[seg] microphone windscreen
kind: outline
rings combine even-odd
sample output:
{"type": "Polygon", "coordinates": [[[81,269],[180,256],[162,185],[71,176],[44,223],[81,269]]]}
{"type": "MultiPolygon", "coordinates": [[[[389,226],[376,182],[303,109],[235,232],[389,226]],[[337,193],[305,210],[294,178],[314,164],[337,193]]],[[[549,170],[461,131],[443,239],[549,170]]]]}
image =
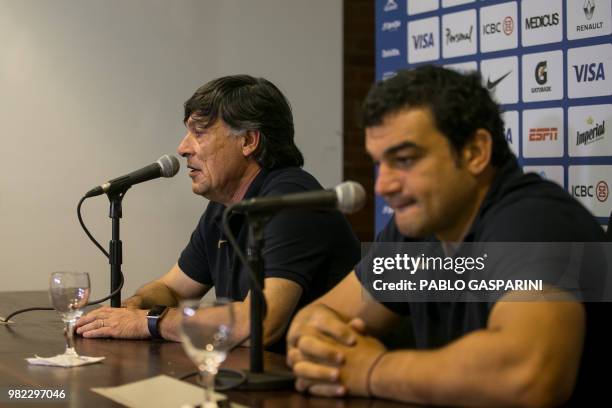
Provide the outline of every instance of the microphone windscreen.
{"type": "Polygon", "coordinates": [[[172,177],[178,173],[180,166],[180,164],[178,160],[175,156],[166,154],[159,158],[157,162],[161,169],[161,173],[162,177],[166,177],[167,178],[172,177]]]}
{"type": "Polygon", "coordinates": [[[353,181],[346,181],[335,187],[335,189],[337,196],[337,209],[344,213],[353,213],[358,211],[364,207],[366,199],[366,192],[362,185],[353,181]]]}

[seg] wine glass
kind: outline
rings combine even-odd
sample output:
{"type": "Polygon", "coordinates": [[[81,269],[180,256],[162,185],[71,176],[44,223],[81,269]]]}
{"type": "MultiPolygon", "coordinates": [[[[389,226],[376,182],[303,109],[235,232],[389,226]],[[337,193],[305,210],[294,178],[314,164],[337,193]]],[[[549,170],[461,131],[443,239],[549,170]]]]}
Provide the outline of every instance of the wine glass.
{"type": "Polygon", "coordinates": [[[74,326],[77,320],[83,313],[82,309],[88,302],[90,291],[90,281],[88,273],[82,272],[62,272],[53,272],[50,277],[50,298],[53,306],[60,316],[65,325],[64,332],[66,340],[66,349],[63,356],[72,357],[79,357],[74,348],[74,326]]]}
{"type": "Polygon", "coordinates": [[[220,365],[226,358],[231,346],[231,334],[234,324],[234,316],[233,303],[227,299],[189,300],[180,303],[181,320],[180,329],[182,344],[186,353],[198,368],[204,389],[204,400],[201,408],[208,408],[217,407],[213,394],[214,390],[214,381],[220,365]]]}

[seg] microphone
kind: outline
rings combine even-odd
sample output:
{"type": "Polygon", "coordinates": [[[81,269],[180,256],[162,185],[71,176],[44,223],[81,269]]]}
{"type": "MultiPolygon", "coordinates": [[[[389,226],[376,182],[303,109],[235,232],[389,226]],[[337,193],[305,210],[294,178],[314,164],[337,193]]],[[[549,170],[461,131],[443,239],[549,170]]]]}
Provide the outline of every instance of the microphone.
{"type": "Polygon", "coordinates": [[[156,162],[123,176],[111,180],[103,184],[92,189],[85,194],[86,198],[97,196],[106,193],[113,193],[127,190],[133,185],[143,182],[161,177],[169,178],[177,174],[180,167],[178,159],[171,155],[162,155],[156,162]]]}
{"type": "Polygon", "coordinates": [[[230,208],[234,211],[241,213],[259,214],[272,213],[285,209],[294,208],[336,209],[344,213],[352,213],[361,209],[365,204],[365,198],[366,194],[364,189],[359,183],[352,181],[347,181],[340,184],[333,189],[302,192],[269,197],[261,197],[244,200],[237,203],[230,208]]]}

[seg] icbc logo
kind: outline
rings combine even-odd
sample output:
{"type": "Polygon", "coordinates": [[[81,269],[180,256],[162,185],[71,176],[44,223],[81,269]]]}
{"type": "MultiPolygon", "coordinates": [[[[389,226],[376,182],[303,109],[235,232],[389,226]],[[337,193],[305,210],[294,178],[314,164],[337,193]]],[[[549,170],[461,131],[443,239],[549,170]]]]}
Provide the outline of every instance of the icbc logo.
{"type": "Polygon", "coordinates": [[[599,181],[595,186],[591,185],[573,185],[571,189],[573,197],[590,198],[596,197],[598,201],[603,202],[607,200],[609,193],[608,184],[604,181],[599,181]]]}
{"type": "Polygon", "coordinates": [[[503,21],[499,21],[495,23],[488,23],[483,26],[483,34],[485,35],[492,34],[503,33],[508,36],[512,34],[514,30],[514,22],[512,17],[506,16],[503,21]]]}
{"type": "Polygon", "coordinates": [[[514,22],[512,18],[513,17],[508,16],[504,18],[503,23],[503,29],[505,34],[507,35],[511,35],[514,29],[514,22]]]}
{"type": "Polygon", "coordinates": [[[597,183],[596,188],[596,197],[600,202],[604,202],[607,200],[609,192],[607,183],[605,181],[601,181],[597,183]]]}

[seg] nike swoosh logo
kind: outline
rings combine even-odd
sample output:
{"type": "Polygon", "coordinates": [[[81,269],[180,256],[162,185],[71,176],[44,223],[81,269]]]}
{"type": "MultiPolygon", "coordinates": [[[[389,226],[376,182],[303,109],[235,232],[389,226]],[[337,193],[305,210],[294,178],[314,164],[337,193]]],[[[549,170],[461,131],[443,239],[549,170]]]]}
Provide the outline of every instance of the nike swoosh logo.
{"type": "Polygon", "coordinates": [[[491,82],[490,77],[487,80],[487,89],[490,90],[494,89],[499,83],[509,75],[512,73],[512,70],[511,70],[496,80],[491,82]]]}

